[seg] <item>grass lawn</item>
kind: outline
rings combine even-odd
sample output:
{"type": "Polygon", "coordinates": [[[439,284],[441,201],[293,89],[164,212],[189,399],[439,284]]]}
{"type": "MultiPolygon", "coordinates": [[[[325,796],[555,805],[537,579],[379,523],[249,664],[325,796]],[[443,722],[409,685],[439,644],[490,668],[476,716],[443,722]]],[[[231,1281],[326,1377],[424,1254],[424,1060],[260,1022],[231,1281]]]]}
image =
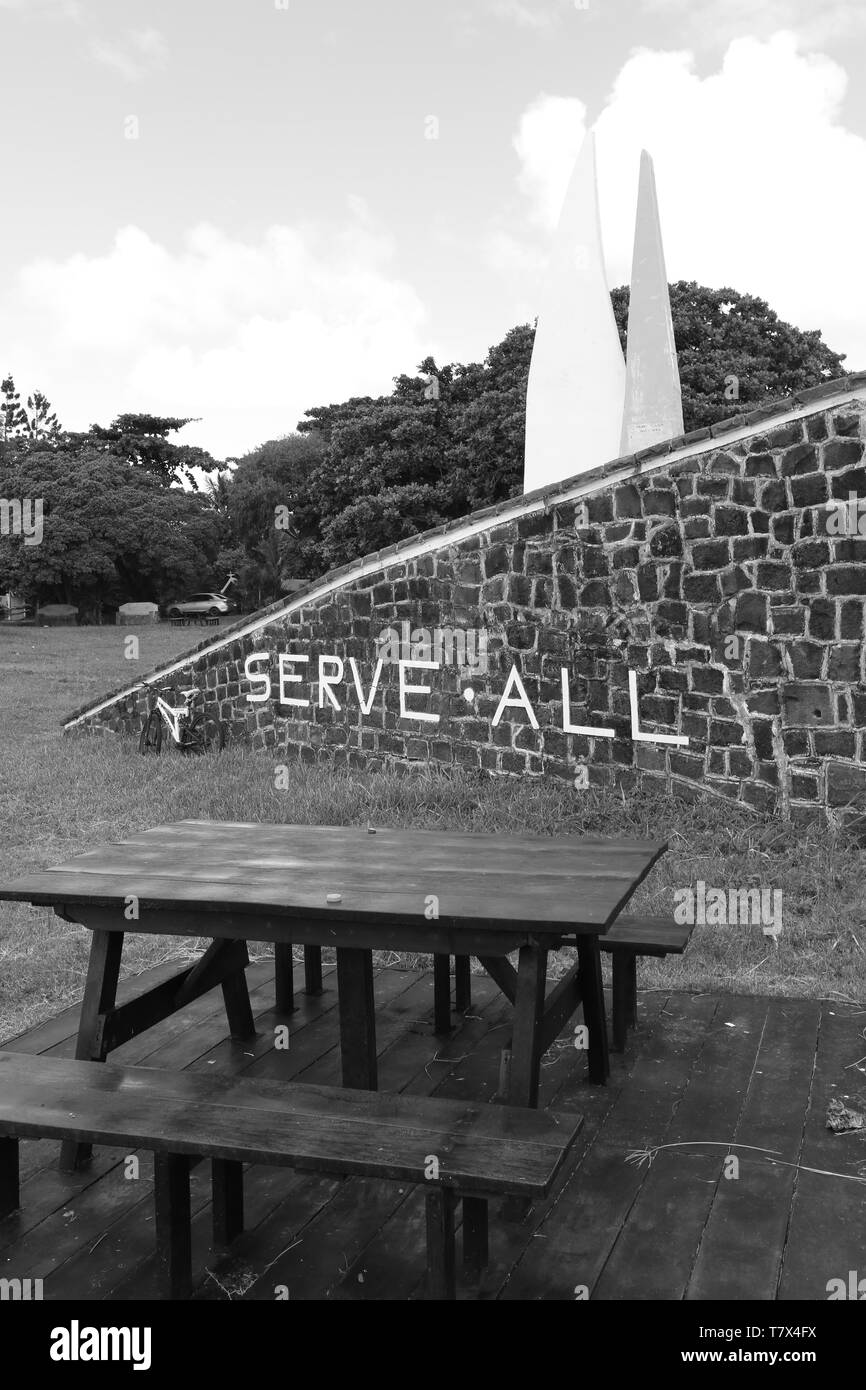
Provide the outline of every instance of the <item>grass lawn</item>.
{"type": "MultiPolygon", "coordinates": [[[[866,979],[866,902],[860,850],[825,830],[801,830],[709,799],[693,805],[650,793],[628,796],[580,792],[561,782],[521,779],[487,780],[422,771],[415,775],[340,773],[292,766],[289,790],[276,790],[274,771],[281,755],[229,750],[218,758],[186,760],[176,755],[144,760],[132,741],[61,738],[62,716],[192,645],[190,631],[160,627],[139,629],[140,660],[124,659],[125,628],[0,628],[0,877],[3,881],[160,822],[191,817],[255,821],[385,825],[548,834],[589,833],[669,838],[670,849],[632,901],[634,910],[671,911],[674,891],[702,881],[714,887],[782,889],[782,933],[777,946],[755,926],[698,926],[685,957],[639,966],[641,986],[824,997],[860,1003],[866,979]]],[[[43,909],[0,902],[0,1039],[9,1038],[81,996],[91,935],[43,909]]],[[[124,958],[126,974],[191,950],[194,942],[130,935],[124,958]]]]}

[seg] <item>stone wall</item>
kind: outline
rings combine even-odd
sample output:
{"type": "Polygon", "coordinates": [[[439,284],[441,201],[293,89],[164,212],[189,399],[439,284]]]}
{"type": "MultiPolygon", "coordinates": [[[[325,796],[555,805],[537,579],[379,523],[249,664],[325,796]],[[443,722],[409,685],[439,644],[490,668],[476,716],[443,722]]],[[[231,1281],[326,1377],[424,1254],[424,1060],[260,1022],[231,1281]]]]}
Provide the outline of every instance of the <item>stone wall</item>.
{"type": "MultiPolygon", "coordinates": [[[[147,679],[183,686],[191,674],[206,692],[209,713],[228,720],[231,736],[284,757],[355,767],[429,762],[505,775],[586,777],[589,783],[630,786],[647,777],[686,794],[709,792],[802,821],[826,811],[844,821],[866,797],[866,678],[863,637],[866,590],[866,521],[837,536],[826,502],[866,496],[866,376],[846,378],[511,502],[365,558],[226,632],[147,679]],[[376,675],[379,634],[407,622],[410,629],[483,630],[487,644],[486,670],[444,661],[434,671],[385,661],[368,713],[361,712],[376,675]],[[318,657],[340,658],[325,664],[332,694],[319,688],[318,657]],[[568,732],[568,725],[612,730],[614,737],[568,732]],[[635,676],[638,721],[632,722],[629,672],[635,676]],[[269,674],[273,697],[251,701],[263,692],[269,674]],[[427,684],[431,693],[414,695],[407,687],[427,684]],[[570,708],[563,710],[563,667],[570,708]],[[500,706],[505,690],[516,703],[500,706]]],[[[69,731],[98,727],[137,734],[146,694],[133,687],[69,718],[69,731]]]]}

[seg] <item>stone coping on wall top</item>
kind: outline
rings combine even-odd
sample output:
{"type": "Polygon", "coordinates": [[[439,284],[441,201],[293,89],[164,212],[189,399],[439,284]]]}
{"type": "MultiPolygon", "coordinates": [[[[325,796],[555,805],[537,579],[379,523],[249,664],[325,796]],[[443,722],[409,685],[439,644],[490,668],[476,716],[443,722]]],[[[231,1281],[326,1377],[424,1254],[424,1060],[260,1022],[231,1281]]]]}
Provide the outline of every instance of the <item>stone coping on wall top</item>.
{"type": "MultiPolygon", "coordinates": [[[[853,400],[866,386],[866,370],[798,391],[791,396],[766,403],[751,411],[664,441],[631,455],[622,456],[571,477],[449,521],[332,570],[290,595],[260,610],[254,615],[221,630],[218,638],[204,641],[174,658],[170,663],[149,673],[147,679],[152,682],[181,671],[196,660],[258,630],[280,614],[289,614],[338,587],[353,574],[359,578],[378,570],[400,554],[411,558],[432,548],[430,543],[459,530],[468,534],[484,529],[494,518],[511,519],[598,491],[609,485],[614,477],[621,481],[640,475],[649,461],[657,468],[680,461],[695,453],[711,452],[718,440],[734,439],[753,432],[757,426],[816,413],[821,409],[853,400]]],[[[143,681],[136,681],[71,712],[64,721],[65,730],[143,688],[143,681]]]]}

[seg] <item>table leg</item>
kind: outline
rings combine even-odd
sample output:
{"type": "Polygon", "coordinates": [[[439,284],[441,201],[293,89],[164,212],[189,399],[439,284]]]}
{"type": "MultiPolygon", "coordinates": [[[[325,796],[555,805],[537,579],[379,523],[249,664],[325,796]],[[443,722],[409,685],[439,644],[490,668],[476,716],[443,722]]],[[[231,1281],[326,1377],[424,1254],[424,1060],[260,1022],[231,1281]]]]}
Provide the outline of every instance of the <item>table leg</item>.
{"type": "Polygon", "coordinates": [[[471,1006],[471,981],[470,956],[455,956],[455,1008],[458,1013],[466,1013],[471,1006]]]}
{"type": "Polygon", "coordinates": [[[241,970],[233,973],[221,982],[223,997],[231,1038],[238,1040],[244,1040],[254,1037],[256,1032],[245,972],[241,970]]]}
{"type": "Polygon", "coordinates": [[[540,1037],[544,1004],[548,950],[534,945],[525,945],[520,948],[514,1013],[509,1104],[530,1107],[537,1107],[540,1063],[541,1058],[540,1037]]]}
{"type": "Polygon", "coordinates": [[[284,943],[280,942],[275,944],[275,1009],[277,1013],[288,1013],[294,1011],[293,984],[293,959],[291,943],[284,943]]]}
{"type": "Polygon", "coordinates": [[[20,1207],[19,1169],[19,1142],[17,1137],[1,1137],[0,1142],[0,1220],[20,1207]]]}
{"type": "Polygon", "coordinates": [[[336,952],[339,1001],[343,1085],[346,1087],[377,1090],[377,1066],[372,951],[368,949],[338,947],[336,952]]]}
{"type": "Polygon", "coordinates": [[[434,967],[434,1034],[438,1036],[448,1035],[451,1031],[450,965],[450,955],[435,952],[433,959],[434,967]]]}
{"type": "Polygon", "coordinates": [[[317,996],[323,994],[322,973],[322,951],[320,946],[312,945],[305,945],[304,950],[305,980],[305,987],[304,992],[308,995],[317,996]]]}
{"type": "Polygon", "coordinates": [[[609,1071],[608,1045],[601,964],[598,937],[591,935],[579,936],[577,947],[581,996],[583,1003],[584,1021],[588,1031],[588,1064],[590,1081],[595,1084],[605,1084],[609,1071]]]}
{"type": "MultiPolygon", "coordinates": [[[[114,1007],[125,933],[118,931],[93,930],[89,962],[81,1011],[75,1056],[79,1060],[104,1061],[107,1054],[102,1025],[103,1017],[114,1007]]],[[[67,1139],[61,1146],[60,1169],[71,1173],[86,1164],[92,1156],[92,1145],[67,1139]]]]}

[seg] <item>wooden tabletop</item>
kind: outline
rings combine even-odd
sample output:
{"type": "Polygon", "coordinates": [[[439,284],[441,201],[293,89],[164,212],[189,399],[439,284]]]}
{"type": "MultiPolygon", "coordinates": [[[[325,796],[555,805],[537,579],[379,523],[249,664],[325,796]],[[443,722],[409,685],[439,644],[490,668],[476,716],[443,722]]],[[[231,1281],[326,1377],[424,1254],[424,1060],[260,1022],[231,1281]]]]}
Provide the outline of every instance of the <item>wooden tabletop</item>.
{"type": "Polygon", "coordinates": [[[191,909],[215,913],[230,907],[236,912],[359,922],[422,923],[430,918],[436,897],[439,925],[510,930],[530,926],[542,931],[603,933],[668,846],[662,841],[570,836],[544,837],[376,828],[374,834],[363,828],[186,820],[133,835],[129,840],[105,844],[64,864],[41,870],[0,886],[0,898],[49,905],[123,906],[125,898],[137,897],[140,909],[191,909]]]}

